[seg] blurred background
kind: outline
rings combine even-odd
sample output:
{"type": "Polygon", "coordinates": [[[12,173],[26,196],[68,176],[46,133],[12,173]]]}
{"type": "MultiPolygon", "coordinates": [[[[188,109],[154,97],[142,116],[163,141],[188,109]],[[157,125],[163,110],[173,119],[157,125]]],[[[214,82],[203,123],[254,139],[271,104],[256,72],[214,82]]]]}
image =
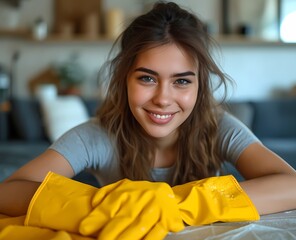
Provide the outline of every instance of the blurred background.
{"type": "MultiPolygon", "coordinates": [[[[4,81],[9,82],[11,93],[17,96],[28,97],[32,95],[37,83],[42,82],[39,78],[43,73],[50,78],[49,68],[55,67],[67,64],[79,66],[81,70],[80,75],[82,79],[69,79],[69,83],[75,81],[79,84],[80,93],[85,96],[96,96],[99,90],[97,86],[98,77],[97,73],[99,68],[105,60],[115,37],[133,17],[146,11],[155,2],[150,0],[89,0],[85,1],[79,0],[0,0],[0,71],[9,75],[7,81],[2,79],[2,88],[7,85],[4,81]]],[[[182,0],[174,1],[198,14],[205,23],[209,32],[216,38],[221,47],[216,55],[217,61],[223,69],[227,73],[235,80],[237,84],[230,96],[233,99],[259,99],[291,94],[296,83],[296,68],[295,64],[296,52],[295,22],[296,0],[182,0]],[[282,27],[286,18],[294,24],[287,23],[282,27]]],[[[50,82],[54,80],[42,80],[50,82]]],[[[64,80],[65,85],[68,80],[64,80]]]]}

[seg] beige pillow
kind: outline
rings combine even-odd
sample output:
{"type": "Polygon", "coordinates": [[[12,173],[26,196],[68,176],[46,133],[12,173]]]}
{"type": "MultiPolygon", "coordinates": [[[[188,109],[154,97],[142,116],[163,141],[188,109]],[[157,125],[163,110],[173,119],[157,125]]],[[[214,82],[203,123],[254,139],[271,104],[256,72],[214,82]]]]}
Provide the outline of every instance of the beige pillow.
{"type": "Polygon", "coordinates": [[[57,97],[53,99],[46,100],[40,101],[45,129],[48,137],[52,142],[56,140],[63,134],[67,131],[81,123],[86,122],[89,118],[87,110],[81,99],[77,96],[60,96],[62,97],[57,97]]]}

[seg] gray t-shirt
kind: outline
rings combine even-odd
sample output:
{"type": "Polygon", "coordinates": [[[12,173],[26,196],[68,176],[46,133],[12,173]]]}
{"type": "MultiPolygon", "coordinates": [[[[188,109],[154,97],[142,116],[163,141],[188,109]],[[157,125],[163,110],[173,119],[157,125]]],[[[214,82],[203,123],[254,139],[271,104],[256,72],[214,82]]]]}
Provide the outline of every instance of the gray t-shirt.
{"type": "MultiPolygon", "coordinates": [[[[50,146],[50,148],[58,152],[68,160],[76,175],[84,169],[92,169],[99,182],[102,186],[119,180],[123,178],[120,172],[119,163],[114,146],[115,146],[103,128],[101,128],[96,119],[91,119],[91,120],[72,129],[67,132],[50,146]]],[[[225,112],[219,123],[219,127],[218,146],[220,147],[221,157],[223,160],[230,161],[234,166],[242,151],[249,145],[260,140],[242,123],[230,114],[225,112]]],[[[167,168],[154,168],[151,170],[152,176],[155,181],[162,181],[170,183],[174,170],[174,166],[167,168]]]]}

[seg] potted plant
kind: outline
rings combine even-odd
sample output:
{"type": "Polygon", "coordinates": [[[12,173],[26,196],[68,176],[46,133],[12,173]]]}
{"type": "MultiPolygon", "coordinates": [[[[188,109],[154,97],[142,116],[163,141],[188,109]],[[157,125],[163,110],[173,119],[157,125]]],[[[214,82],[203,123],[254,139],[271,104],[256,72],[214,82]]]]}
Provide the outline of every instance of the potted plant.
{"type": "Polygon", "coordinates": [[[75,53],[75,55],[70,56],[70,58],[63,62],[59,64],[55,67],[57,74],[60,79],[59,90],[60,94],[72,94],[79,95],[80,93],[80,86],[83,82],[85,78],[85,71],[81,65],[78,61],[78,57],[75,53]]]}

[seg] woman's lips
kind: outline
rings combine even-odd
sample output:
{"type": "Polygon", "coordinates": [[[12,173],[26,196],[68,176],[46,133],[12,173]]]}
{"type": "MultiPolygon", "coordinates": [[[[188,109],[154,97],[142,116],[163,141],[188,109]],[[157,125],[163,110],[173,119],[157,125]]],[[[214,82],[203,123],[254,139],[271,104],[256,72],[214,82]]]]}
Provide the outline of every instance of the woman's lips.
{"type": "Polygon", "coordinates": [[[162,113],[156,112],[158,113],[147,111],[148,113],[148,115],[153,122],[157,124],[166,124],[172,120],[175,114],[176,113],[162,113]]]}

